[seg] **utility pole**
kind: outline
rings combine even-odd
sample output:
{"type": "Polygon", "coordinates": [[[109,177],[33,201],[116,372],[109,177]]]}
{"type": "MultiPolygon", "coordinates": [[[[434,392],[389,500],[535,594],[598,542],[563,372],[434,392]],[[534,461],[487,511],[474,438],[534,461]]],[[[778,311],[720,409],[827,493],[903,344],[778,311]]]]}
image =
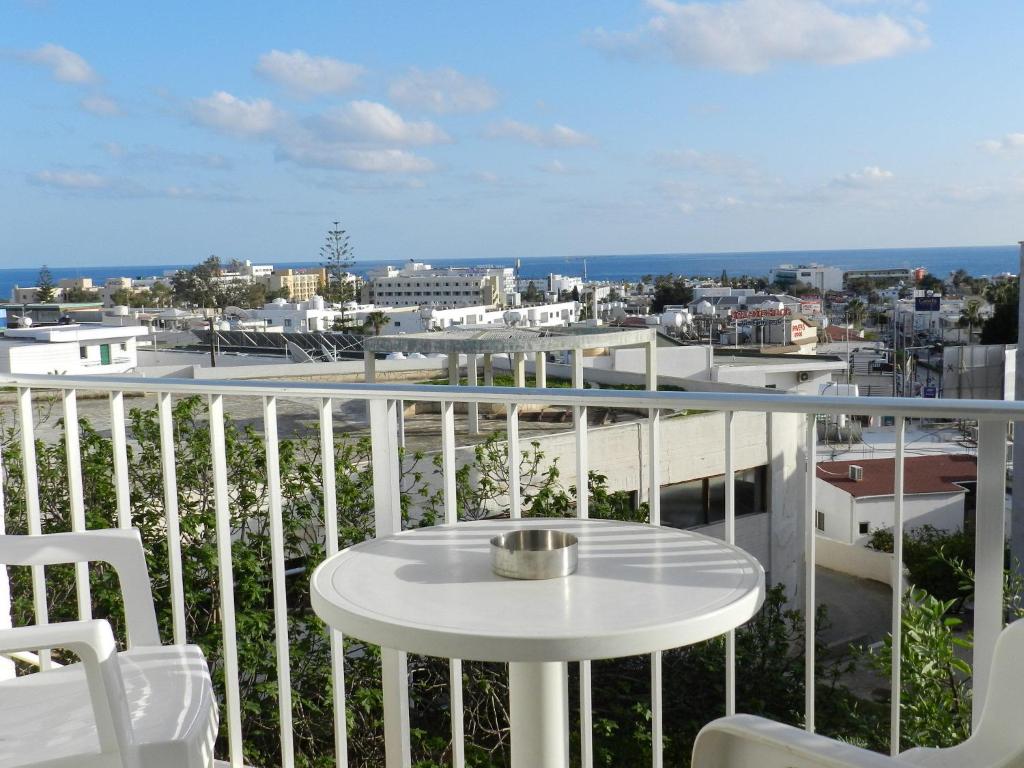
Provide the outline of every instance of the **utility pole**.
{"type": "MultiPolygon", "coordinates": [[[[1014,422],[1012,491],[1011,508],[1011,568],[1015,568],[1019,574],[1024,570],[1024,422],[1014,422]]],[[[1018,301],[1018,336],[1015,356],[1016,362],[1014,397],[1015,401],[1024,401],[1024,302],[1018,301]]],[[[1018,289],[1024,288],[1021,282],[1024,277],[1024,241],[1020,241],[1018,289]]]]}
{"type": "Polygon", "coordinates": [[[215,337],[214,318],[210,317],[208,321],[210,336],[209,348],[211,363],[211,367],[216,367],[215,337]]]}

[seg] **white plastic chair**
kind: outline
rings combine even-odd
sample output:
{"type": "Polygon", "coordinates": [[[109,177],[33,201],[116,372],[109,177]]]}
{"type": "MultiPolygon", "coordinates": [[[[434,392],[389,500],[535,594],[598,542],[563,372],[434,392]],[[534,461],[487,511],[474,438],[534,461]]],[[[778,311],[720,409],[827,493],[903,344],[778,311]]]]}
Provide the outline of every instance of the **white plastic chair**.
{"type": "Polygon", "coordinates": [[[218,724],[218,711],[205,658],[198,646],[161,646],[143,549],[137,529],[25,536],[0,535],[0,564],[31,565],[100,561],[113,565],[121,584],[130,648],[118,653],[109,623],[101,620],[75,621],[0,630],[0,653],[61,647],[76,653],[81,662],[0,682],[0,768],[23,766],[50,768],[210,768],[218,724]]]}
{"type": "Polygon", "coordinates": [[[713,721],[701,730],[694,744],[692,768],[907,768],[911,766],[924,766],[928,768],[1019,768],[1024,765],[1024,711],[1021,694],[1024,689],[1024,621],[1018,621],[1006,627],[1000,634],[995,648],[989,685],[978,727],[969,738],[957,746],[943,749],[925,748],[910,749],[892,758],[846,744],[790,726],[750,715],[737,715],[713,721]]]}

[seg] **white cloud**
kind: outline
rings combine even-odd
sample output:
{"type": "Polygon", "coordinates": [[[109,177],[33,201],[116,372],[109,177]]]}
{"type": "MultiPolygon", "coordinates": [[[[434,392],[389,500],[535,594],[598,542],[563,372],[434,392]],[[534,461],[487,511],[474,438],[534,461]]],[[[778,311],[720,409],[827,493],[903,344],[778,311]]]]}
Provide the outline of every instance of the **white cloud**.
{"type": "Polygon", "coordinates": [[[268,134],[276,128],[282,119],[281,115],[269,100],[263,98],[246,101],[238,98],[224,91],[218,91],[208,97],[193,99],[190,106],[190,115],[195,122],[228,134],[246,137],[254,137],[268,134]]]}
{"type": "Polygon", "coordinates": [[[404,150],[396,149],[358,149],[342,144],[307,140],[281,142],[277,150],[277,157],[305,167],[341,169],[369,173],[421,173],[433,171],[436,167],[432,161],[404,150]]]}
{"type": "Polygon", "coordinates": [[[469,77],[452,68],[446,67],[428,71],[413,68],[405,75],[393,81],[389,89],[390,98],[397,103],[409,108],[424,109],[440,114],[449,113],[482,112],[491,109],[498,103],[497,91],[482,79],[469,77]]]}
{"type": "Polygon", "coordinates": [[[99,190],[111,187],[111,180],[107,178],[91,172],[64,170],[43,170],[29,175],[29,181],[35,184],[55,188],[69,190],[99,190]]]}
{"type": "Polygon", "coordinates": [[[380,103],[368,101],[354,101],[343,107],[330,111],[310,122],[318,132],[331,140],[412,145],[426,145],[450,142],[451,138],[438,126],[428,121],[407,121],[395,111],[380,103]]]}
{"type": "Polygon", "coordinates": [[[750,162],[736,155],[700,151],[692,148],[665,151],[656,154],[654,160],[657,165],[715,176],[727,177],[739,180],[754,181],[762,178],[761,172],[750,162]]]}
{"type": "Polygon", "coordinates": [[[567,164],[557,159],[553,159],[535,166],[537,170],[554,175],[573,175],[584,174],[588,172],[586,169],[567,164]]]}
{"type": "Polygon", "coordinates": [[[867,166],[860,170],[834,178],[832,184],[850,188],[867,188],[886,183],[894,178],[894,173],[876,166],[867,166]]]}
{"type": "Polygon", "coordinates": [[[295,50],[289,53],[273,50],[261,56],[254,68],[256,73],[293,91],[305,94],[323,94],[344,92],[353,88],[364,71],[362,66],[342,61],[337,58],[313,56],[301,50],[295,50]]]}
{"type": "Polygon", "coordinates": [[[115,116],[121,114],[121,110],[119,104],[113,99],[102,94],[93,94],[80,100],[79,104],[85,111],[98,116],[115,116]]]}
{"type": "Polygon", "coordinates": [[[1005,135],[998,139],[992,139],[981,142],[980,147],[988,152],[995,153],[1024,150],[1024,132],[1013,132],[1005,135]]]}
{"type": "Polygon", "coordinates": [[[36,49],[22,53],[20,57],[26,61],[42,66],[48,69],[53,78],[61,82],[76,84],[87,84],[96,82],[99,78],[91,65],[80,55],[61,46],[54,44],[46,44],[36,49]]]}
{"type": "Polygon", "coordinates": [[[903,23],[884,13],[862,14],[844,13],[818,0],[727,0],[721,3],[697,2],[678,3],[671,0],[649,0],[653,15],[644,27],[630,32],[610,32],[598,29],[586,36],[593,45],[609,52],[629,55],[666,54],[680,65],[710,67],[743,74],[752,74],[786,62],[810,62],[822,65],[845,65],[893,56],[927,46],[929,42],[921,22],[915,17],[903,23]]]}
{"type": "Polygon", "coordinates": [[[596,143],[594,138],[586,134],[561,124],[556,124],[549,129],[541,128],[510,119],[506,119],[488,126],[485,132],[485,137],[512,139],[544,147],[561,147],[565,148],[592,145],[596,143]]]}
{"type": "Polygon", "coordinates": [[[127,168],[137,170],[163,170],[171,168],[195,168],[207,170],[230,170],[233,166],[232,161],[223,155],[215,153],[196,153],[180,152],[150,145],[146,145],[129,148],[115,142],[109,142],[102,145],[102,149],[111,157],[127,168]]]}

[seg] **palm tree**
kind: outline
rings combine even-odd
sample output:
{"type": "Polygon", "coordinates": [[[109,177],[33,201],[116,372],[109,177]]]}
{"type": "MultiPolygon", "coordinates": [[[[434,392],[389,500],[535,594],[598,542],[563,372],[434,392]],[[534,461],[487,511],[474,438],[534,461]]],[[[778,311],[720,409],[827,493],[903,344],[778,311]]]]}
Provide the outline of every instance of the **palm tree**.
{"type": "Polygon", "coordinates": [[[866,311],[866,307],[863,301],[858,298],[853,298],[846,304],[846,314],[848,319],[854,323],[854,325],[859,325],[864,316],[866,311]]]}
{"type": "Polygon", "coordinates": [[[363,324],[363,329],[372,329],[375,336],[379,336],[382,330],[392,319],[382,311],[378,310],[369,313],[366,317],[363,324]]]}
{"type": "Polygon", "coordinates": [[[963,307],[958,323],[961,328],[966,327],[969,329],[968,340],[968,344],[973,343],[973,328],[981,325],[983,321],[981,314],[981,310],[982,304],[980,300],[969,300],[963,307]]]}

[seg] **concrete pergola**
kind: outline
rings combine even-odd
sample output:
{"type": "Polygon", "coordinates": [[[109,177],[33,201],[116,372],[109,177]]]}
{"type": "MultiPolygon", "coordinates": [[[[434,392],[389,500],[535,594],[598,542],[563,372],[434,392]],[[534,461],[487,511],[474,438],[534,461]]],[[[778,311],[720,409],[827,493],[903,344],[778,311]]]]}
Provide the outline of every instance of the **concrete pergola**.
{"type": "MultiPolygon", "coordinates": [[[[365,379],[369,384],[376,380],[376,354],[397,353],[445,354],[448,360],[449,384],[459,385],[460,356],[465,355],[468,386],[478,386],[478,358],[483,358],[483,386],[493,386],[493,355],[509,355],[515,387],[524,387],[526,383],[526,360],[528,355],[533,355],[536,387],[546,388],[547,353],[567,352],[571,355],[572,383],[573,388],[583,388],[583,359],[587,350],[622,348],[644,348],[646,352],[646,380],[648,389],[657,390],[656,346],[658,338],[653,328],[622,328],[576,326],[572,327],[455,327],[437,331],[364,338],[365,379]]],[[[479,412],[477,403],[470,403],[468,414],[468,430],[474,434],[479,432],[479,412]]]]}

